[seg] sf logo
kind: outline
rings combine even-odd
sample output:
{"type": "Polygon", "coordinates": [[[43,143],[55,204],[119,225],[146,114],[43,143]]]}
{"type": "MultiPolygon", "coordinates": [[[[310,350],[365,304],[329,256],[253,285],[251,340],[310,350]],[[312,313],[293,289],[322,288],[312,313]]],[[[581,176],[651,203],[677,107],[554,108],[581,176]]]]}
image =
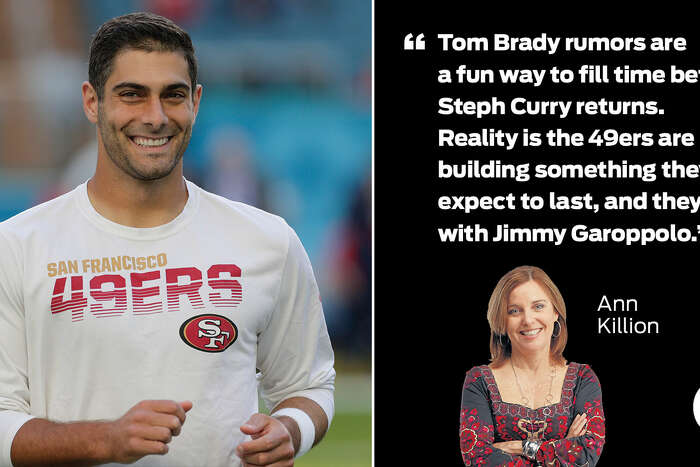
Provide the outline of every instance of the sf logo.
{"type": "Polygon", "coordinates": [[[213,319],[204,319],[198,322],[198,337],[203,338],[208,338],[210,342],[203,347],[217,349],[223,346],[225,339],[230,337],[230,333],[227,331],[222,331],[220,327],[221,323],[221,320],[213,319]],[[219,346],[215,345],[219,342],[219,346]]]}
{"type": "Polygon", "coordinates": [[[180,329],[180,336],[186,344],[195,349],[206,352],[221,352],[227,349],[237,338],[238,332],[234,323],[229,319],[220,315],[206,314],[196,316],[189,319],[183,323],[180,329]]]}

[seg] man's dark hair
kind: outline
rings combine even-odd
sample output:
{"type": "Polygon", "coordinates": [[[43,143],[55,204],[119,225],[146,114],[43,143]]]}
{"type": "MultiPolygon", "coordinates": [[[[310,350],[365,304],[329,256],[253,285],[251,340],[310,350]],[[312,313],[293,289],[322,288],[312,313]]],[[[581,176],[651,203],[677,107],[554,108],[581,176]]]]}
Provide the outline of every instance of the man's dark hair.
{"type": "Polygon", "coordinates": [[[197,63],[192,43],[189,34],[170,20],[156,14],[140,12],[116,17],[106,22],[98,29],[91,43],[89,63],[89,81],[95,90],[99,100],[103,100],[105,84],[111,73],[114,59],[119,52],[126,49],[142,50],[147,52],[160,51],[174,52],[179,50],[183,53],[188,65],[193,97],[197,81],[197,63]]]}

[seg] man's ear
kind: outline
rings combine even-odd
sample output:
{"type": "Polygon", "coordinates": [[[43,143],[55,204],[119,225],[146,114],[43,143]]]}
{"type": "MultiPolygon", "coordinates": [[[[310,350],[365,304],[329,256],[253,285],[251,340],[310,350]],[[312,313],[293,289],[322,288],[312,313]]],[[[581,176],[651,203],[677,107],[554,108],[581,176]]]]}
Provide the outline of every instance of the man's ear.
{"type": "Polygon", "coordinates": [[[193,124],[195,123],[199,108],[199,106],[203,90],[203,88],[201,84],[197,84],[195,90],[193,94],[193,114],[194,112],[193,124]]]}
{"type": "Polygon", "coordinates": [[[95,124],[97,123],[98,115],[98,97],[96,91],[88,81],[83,82],[81,87],[82,93],[83,109],[87,119],[91,122],[95,124]]]}

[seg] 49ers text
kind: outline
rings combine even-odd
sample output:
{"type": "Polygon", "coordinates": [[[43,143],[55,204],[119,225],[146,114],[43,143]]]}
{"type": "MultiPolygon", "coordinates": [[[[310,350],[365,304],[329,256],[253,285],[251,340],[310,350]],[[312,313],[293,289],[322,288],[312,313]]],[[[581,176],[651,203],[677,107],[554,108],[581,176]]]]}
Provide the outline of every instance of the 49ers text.
{"type": "Polygon", "coordinates": [[[194,309],[205,309],[205,300],[215,307],[224,308],[235,308],[242,300],[242,286],[236,278],[241,278],[241,270],[236,264],[214,264],[206,270],[206,285],[203,279],[203,272],[196,267],[171,268],[126,274],[106,274],[94,276],[87,282],[81,274],[57,278],[54,284],[50,307],[52,314],[68,312],[72,315],[72,321],[84,320],[86,309],[95,317],[105,317],[122,315],[127,312],[127,300],[129,296],[133,315],[147,315],[159,313],[164,311],[173,312],[180,310],[181,303],[188,303],[194,309]]]}

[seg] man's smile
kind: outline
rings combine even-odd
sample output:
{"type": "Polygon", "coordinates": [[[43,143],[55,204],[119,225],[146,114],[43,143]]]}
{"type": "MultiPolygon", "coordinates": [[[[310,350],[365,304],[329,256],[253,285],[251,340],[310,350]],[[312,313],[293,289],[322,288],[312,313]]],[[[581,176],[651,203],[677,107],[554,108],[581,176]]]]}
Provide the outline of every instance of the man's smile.
{"type": "Polygon", "coordinates": [[[149,149],[153,148],[162,149],[168,145],[173,136],[152,137],[136,136],[128,136],[132,143],[133,143],[142,149],[149,149]]]}

